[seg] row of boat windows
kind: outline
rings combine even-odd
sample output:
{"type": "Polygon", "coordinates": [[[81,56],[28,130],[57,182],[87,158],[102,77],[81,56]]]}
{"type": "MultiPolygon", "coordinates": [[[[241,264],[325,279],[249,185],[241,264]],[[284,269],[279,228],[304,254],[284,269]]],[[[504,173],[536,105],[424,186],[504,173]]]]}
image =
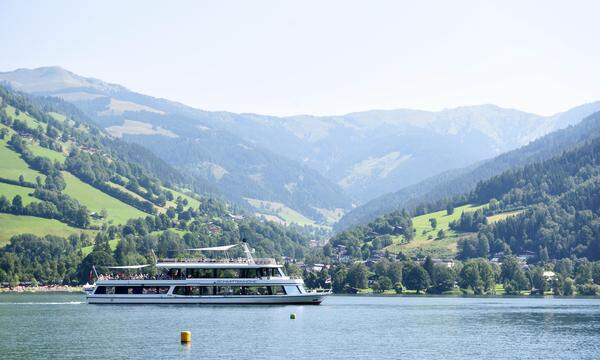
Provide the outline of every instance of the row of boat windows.
{"type": "Polygon", "coordinates": [[[286,293],[283,286],[176,286],[173,292],[174,295],[195,296],[218,295],[285,295],[286,293]]]}
{"type": "MultiPolygon", "coordinates": [[[[283,286],[176,286],[173,292],[174,295],[193,296],[224,295],[287,295],[283,286]]],[[[169,290],[170,286],[98,286],[94,293],[99,294],[114,295],[112,294],[123,295],[167,294],[169,290]]]]}
{"type": "Polygon", "coordinates": [[[94,293],[97,294],[110,294],[108,295],[117,294],[155,294],[167,294],[170,288],[169,286],[135,286],[131,287],[125,286],[98,286],[94,293]]]}
{"type": "Polygon", "coordinates": [[[278,268],[239,269],[199,269],[190,268],[186,269],[172,269],[168,271],[172,278],[249,278],[272,277],[279,277],[283,275],[278,268]]]}

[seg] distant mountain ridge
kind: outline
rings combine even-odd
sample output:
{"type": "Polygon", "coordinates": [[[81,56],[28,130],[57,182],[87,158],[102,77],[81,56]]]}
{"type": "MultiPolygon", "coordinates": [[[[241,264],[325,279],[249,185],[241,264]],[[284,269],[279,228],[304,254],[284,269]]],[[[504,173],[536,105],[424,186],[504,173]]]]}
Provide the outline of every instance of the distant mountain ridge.
{"type": "Polygon", "coordinates": [[[143,145],[187,175],[201,177],[219,189],[221,194],[232,201],[249,205],[244,198],[254,198],[265,201],[280,202],[320,223],[326,223],[327,219],[322,215],[324,211],[334,211],[350,209],[350,201],[339,187],[304,165],[283,157],[217,126],[221,118],[238,115],[226,113],[206,113],[211,115],[210,121],[205,121],[199,116],[205,113],[185,106],[181,104],[132,92],[121,86],[105,83],[99,80],[82,77],[61,68],[52,67],[32,70],[19,70],[7,73],[0,73],[0,81],[6,81],[14,88],[40,95],[57,96],[72,103],[82,110],[99,125],[118,137],[143,145]],[[59,85],[62,80],[64,87],[59,85]]]}
{"type": "Polygon", "coordinates": [[[393,110],[375,110],[336,116],[303,116],[282,117],[202,111],[182,104],[129,91],[124,87],[77,75],[61,68],[53,67],[0,73],[0,79],[23,91],[60,97],[74,104],[115,136],[141,144],[183,172],[204,179],[231,199],[242,203],[247,198],[282,203],[319,223],[332,223],[336,219],[325,219],[324,212],[350,211],[352,202],[360,205],[386,193],[392,193],[442,172],[465,167],[519,147],[554,130],[565,127],[600,109],[600,102],[587,104],[567,112],[548,117],[490,105],[469,106],[435,112],[405,109],[393,110]]]}
{"type": "MultiPolygon", "coordinates": [[[[474,164],[466,168],[451,170],[427,179],[417,184],[407,187],[396,192],[384,195],[354,209],[343,217],[335,226],[339,230],[344,229],[354,225],[363,224],[385,214],[401,208],[413,210],[416,206],[426,203],[430,203],[455,196],[468,193],[481,181],[486,180],[509,169],[527,165],[538,161],[542,161],[558,155],[580,144],[600,136],[600,112],[596,112],[575,125],[548,134],[522,147],[503,154],[491,159],[474,164]]],[[[581,113],[581,109],[575,108],[575,114],[581,113]]],[[[571,117],[572,113],[564,115],[571,117]]]]}

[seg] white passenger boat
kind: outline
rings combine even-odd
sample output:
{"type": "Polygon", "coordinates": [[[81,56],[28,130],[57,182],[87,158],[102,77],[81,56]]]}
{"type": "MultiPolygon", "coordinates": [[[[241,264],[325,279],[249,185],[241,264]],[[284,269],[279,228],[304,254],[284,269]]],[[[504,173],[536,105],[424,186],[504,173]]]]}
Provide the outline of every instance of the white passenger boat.
{"type": "MultiPolygon", "coordinates": [[[[165,259],[157,261],[155,265],[158,275],[151,277],[145,275],[129,276],[98,276],[93,292],[87,295],[87,302],[93,304],[320,304],[331,291],[306,291],[303,279],[296,279],[285,275],[282,268],[274,259],[254,259],[246,243],[209,248],[187,249],[194,251],[226,251],[238,245],[242,246],[246,257],[235,259],[165,259]]],[[[110,270],[127,271],[146,268],[150,265],[113,266],[110,270]]]]}

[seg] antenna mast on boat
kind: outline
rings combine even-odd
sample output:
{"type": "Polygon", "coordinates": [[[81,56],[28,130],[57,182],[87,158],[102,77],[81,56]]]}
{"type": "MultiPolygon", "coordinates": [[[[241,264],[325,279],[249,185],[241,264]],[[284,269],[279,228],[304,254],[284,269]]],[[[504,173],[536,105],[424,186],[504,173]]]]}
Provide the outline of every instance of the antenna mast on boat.
{"type": "Polygon", "coordinates": [[[243,239],[242,240],[242,245],[244,252],[245,253],[249,263],[254,264],[255,264],[255,262],[252,256],[252,252],[249,247],[247,243],[245,238],[243,239]]]}

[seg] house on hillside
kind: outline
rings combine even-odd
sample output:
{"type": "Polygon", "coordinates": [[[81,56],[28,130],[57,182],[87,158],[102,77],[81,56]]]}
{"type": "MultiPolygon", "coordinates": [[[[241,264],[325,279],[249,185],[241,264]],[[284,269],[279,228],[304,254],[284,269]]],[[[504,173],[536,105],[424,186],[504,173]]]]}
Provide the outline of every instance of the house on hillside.
{"type": "Polygon", "coordinates": [[[555,272],[551,271],[543,271],[543,275],[544,279],[548,282],[551,282],[557,280],[558,277],[557,276],[555,272]]]}
{"type": "Polygon", "coordinates": [[[438,265],[447,267],[448,268],[453,268],[455,264],[454,260],[450,259],[441,259],[433,258],[432,261],[434,265],[438,265]]]}

